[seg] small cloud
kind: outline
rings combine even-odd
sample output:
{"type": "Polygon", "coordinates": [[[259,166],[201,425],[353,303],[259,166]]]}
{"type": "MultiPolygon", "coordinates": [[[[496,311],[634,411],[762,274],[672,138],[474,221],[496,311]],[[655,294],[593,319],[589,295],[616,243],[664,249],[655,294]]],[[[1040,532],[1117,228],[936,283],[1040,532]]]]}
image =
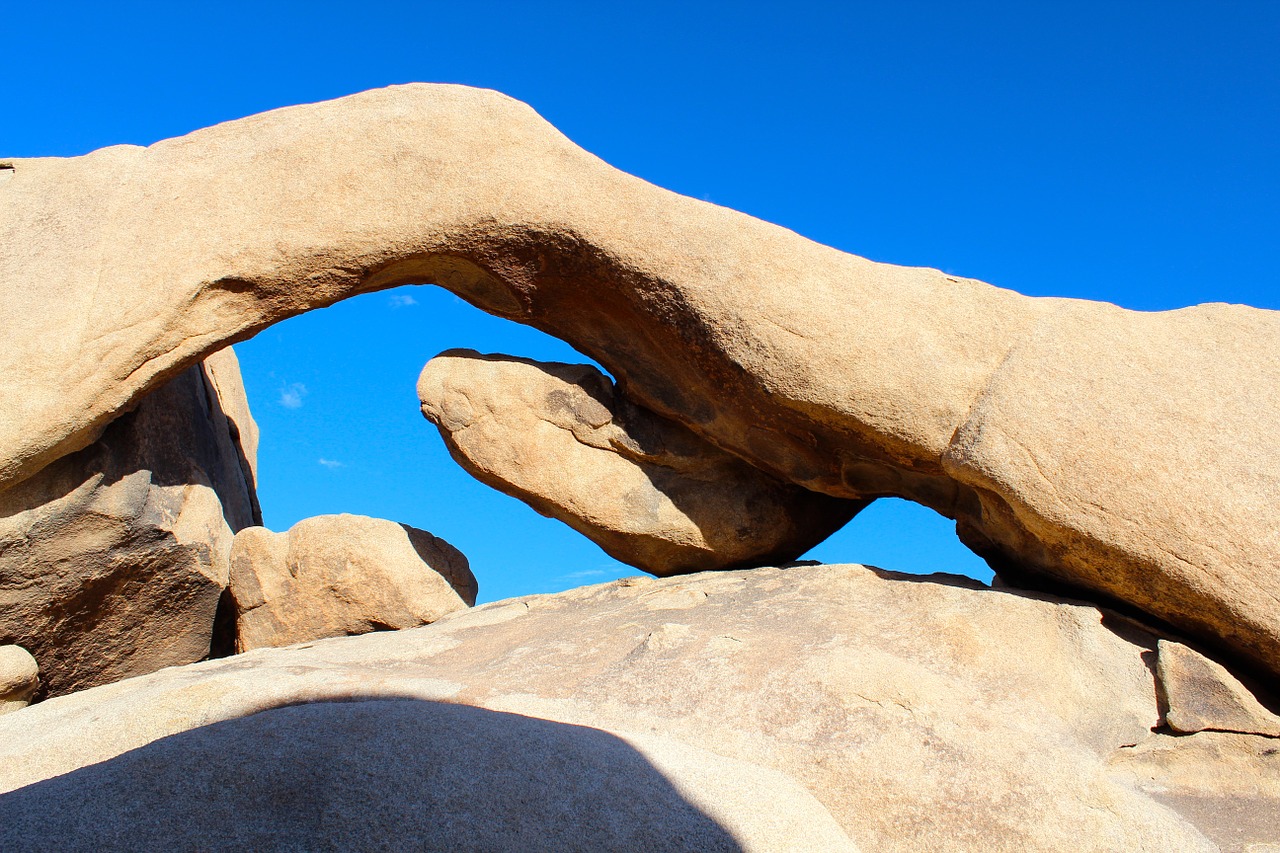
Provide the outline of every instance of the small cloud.
{"type": "Polygon", "coordinates": [[[602,576],[609,573],[602,569],[593,569],[574,572],[561,576],[562,580],[575,580],[602,576]]]}
{"type": "Polygon", "coordinates": [[[344,463],[339,461],[327,459],[322,457],[317,460],[319,465],[323,466],[330,469],[335,469],[345,467],[344,463]]]}
{"type": "Polygon", "coordinates": [[[297,409],[302,407],[303,403],[303,397],[309,392],[303,383],[292,383],[283,387],[280,392],[279,403],[286,408],[291,409],[297,409]]]}
{"type": "Polygon", "coordinates": [[[416,299],[412,295],[405,293],[399,293],[390,295],[389,300],[390,305],[394,308],[400,308],[412,306],[418,304],[416,299]]]}

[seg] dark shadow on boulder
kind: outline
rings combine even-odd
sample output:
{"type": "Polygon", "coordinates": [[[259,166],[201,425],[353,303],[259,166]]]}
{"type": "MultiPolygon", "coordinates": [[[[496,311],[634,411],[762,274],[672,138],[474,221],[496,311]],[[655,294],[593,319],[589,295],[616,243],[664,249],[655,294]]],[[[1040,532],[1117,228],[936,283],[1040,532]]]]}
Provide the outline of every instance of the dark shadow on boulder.
{"type": "Polygon", "coordinates": [[[741,851],[729,832],[684,798],[648,760],[624,741],[604,731],[466,706],[407,699],[372,699],[285,706],[167,737],[106,761],[0,796],[0,848],[6,851],[295,850],[553,851],[741,851]]]}

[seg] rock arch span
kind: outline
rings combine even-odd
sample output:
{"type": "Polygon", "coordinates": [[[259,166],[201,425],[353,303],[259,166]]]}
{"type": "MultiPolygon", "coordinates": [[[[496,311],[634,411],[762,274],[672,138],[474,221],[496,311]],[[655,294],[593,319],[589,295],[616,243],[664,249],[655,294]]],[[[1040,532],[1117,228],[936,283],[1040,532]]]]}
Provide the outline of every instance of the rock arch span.
{"type": "Polygon", "coordinates": [[[1276,673],[1280,668],[1280,529],[1273,510],[1280,478],[1271,450],[1280,420],[1280,320],[1275,312],[1219,304],[1145,315],[1101,303],[1029,297],[939,272],[878,264],[822,246],[739,213],[667,192],[616,170],[577,147],[524,105],[496,93],[453,86],[410,85],[267,113],[144,147],[117,146],[74,159],[18,159],[0,191],[0,287],[5,303],[0,392],[0,484],[14,483],[92,440],[113,417],[186,366],[279,320],[363,292],[426,280],[442,285],[480,308],[560,336],[607,367],[627,396],[765,470],[814,491],[844,498],[905,496],[956,519],[962,539],[1011,577],[1059,584],[1136,607],[1276,673]]]}

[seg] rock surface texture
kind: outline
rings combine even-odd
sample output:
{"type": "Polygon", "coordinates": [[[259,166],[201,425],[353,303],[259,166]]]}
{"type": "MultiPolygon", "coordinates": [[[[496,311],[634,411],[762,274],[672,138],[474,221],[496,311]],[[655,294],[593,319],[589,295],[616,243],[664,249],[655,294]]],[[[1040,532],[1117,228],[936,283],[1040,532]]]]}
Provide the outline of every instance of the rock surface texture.
{"type": "Polygon", "coordinates": [[[600,371],[588,365],[544,363],[457,349],[431,359],[420,376],[417,389],[424,415],[436,425],[455,460],[481,481],[526,502],[542,514],[557,518],[592,539],[614,558],[660,576],[703,570],[778,564],[795,559],[845,524],[865,503],[824,496],[780,480],[697,437],[686,428],[626,400],[600,371]]]}
{"type": "Polygon", "coordinates": [[[35,694],[39,684],[39,667],[34,657],[22,647],[14,645],[0,645],[0,714],[18,710],[27,706],[35,694]]]}
{"type": "Polygon", "coordinates": [[[1254,694],[1222,666],[1184,645],[1166,640],[1160,640],[1157,662],[1157,672],[1166,708],[1166,723],[1175,731],[1188,734],[1205,731],[1216,731],[1263,735],[1280,738],[1280,717],[1266,709],[1257,699],[1254,694]]]}
{"type": "Polygon", "coordinates": [[[41,665],[43,692],[55,695],[207,657],[218,600],[228,580],[228,563],[234,531],[259,522],[254,479],[256,428],[248,412],[235,355],[228,349],[186,370],[141,401],[137,408],[114,421],[93,445],[61,459],[26,480],[0,492],[0,643],[18,643],[33,653],[41,665]]]}
{"type": "Polygon", "coordinates": [[[1280,840],[1280,740],[1250,735],[1165,735],[1150,659],[1157,638],[1093,606],[984,588],[961,578],[900,576],[855,566],[806,566],[625,581],[558,594],[505,601],[452,614],[425,628],[321,641],[306,647],[264,650],[166,671],[49,701],[0,720],[0,793],[0,849],[23,850],[32,837],[51,847],[90,848],[105,838],[134,850],[156,835],[235,848],[311,847],[310,839],[360,839],[365,849],[403,846],[402,826],[420,849],[510,849],[499,844],[451,847],[459,824],[497,835],[518,824],[550,849],[659,849],[948,851],[1239,851],[1280,840]],[[661,835],[668,819],[685,840],[661,835]]]}
{"type": "Polygon", "coordinates": [[[306,518],[282,534],[256,526],[238,532],[232,543],[226,618],[235,622],[235,651],[288,645],[317,639],[420,626],[475,603],[478,586],[465,557],[445,541],[419,529],[380,519],[344,514],[306,518]]]}
{"type": "Polygon", "coordinates": [[[94,441],[120,410],[206,355],[286,317],[365,291],[429,280],[487,310],[557,335],[602,364],[634,401],[783,479],[841,499],[903,495],[956,519],[962,539],[1016,581],[1059,584],[1128,603],[1280,674],[1280,522],[1274,510],[1280,479],[1274,445],[1280,414],[1280,314],[1222,304],[1143,314],[1101,303],[1032,298],[937,271],[872,263],[727,209],[673,194],[610,167],[570,142],[525,105],[493,92],[454,86],[409,85],[253,116],[143,148],[117,145],[82,157],[17,159],[0,190],[0,376],[0,484],[15,483],[94,441]]]}

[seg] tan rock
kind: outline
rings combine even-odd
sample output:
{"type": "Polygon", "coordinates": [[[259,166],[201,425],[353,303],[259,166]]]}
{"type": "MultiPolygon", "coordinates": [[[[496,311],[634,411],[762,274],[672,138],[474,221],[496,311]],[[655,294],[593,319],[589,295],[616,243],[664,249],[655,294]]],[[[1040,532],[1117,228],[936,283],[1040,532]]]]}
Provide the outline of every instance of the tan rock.
{"type": "Polygon", "coordinates": [[[1173,731],[1189,734],[1204,731],[1235,732],[1280,737],[1280,717],[1267,710],[1244,685],[1222,666],[1182,644],[1162,639],[1158,647],[1157,670],[1158,682],[1166,706],[1165,721],[1173,731]]]}
{"type": "Polygon", "coordinates": [[[424,625],[475,602],[478,587],[465,557],[448,543],[424,531],[380,519],[344,514],[306,518],[282,534],[258,526],[239,531],[232,544],[227,618],[235,620],[235,651],[292,644],[324,638],[424,625]]]}
{"type": "Polygon", "coordinates": [[[0,493],[0,643],[19,643],[40,660],[44,693],[55,695],[207,657],[218,600],[226,584],[233,531],[258,522],[252,472],[239,438],[257,432],[246,407],[234,356],[228,352],[187,370],[140,402],[136,410],[115,420],[93,445],[59,460],[36,475],[0,493]]]}
{"type": "Polygon", "coordinates": [[[0,715],[26,707],[34,696],[39,685],[39,668],[36,660],[29,652],[17,645],[0,645],[0,715]]]}
{"type": "Polygon", "coordinates": [[[830,498],[782,481],[700,439],[684,427],[626,400],[600,371],[588,365],[541,363],[500,355],[484,356],[469,350],[451,350],[431,360],[420,375],[418,392],[424,415],[436,425],[455,460],[481,481],[526,502],[540,513],[558,519],[586,535],[617,559],[660,576],[703,570],[784,563],[793,560],[843,526],[866,503],[830,498]]]}
{"type": "Polygon", "coordinates": [[[839,498],[903,495],[957,519],[962,538],[1008,575],[1123,600],[1280,674],[1279,550],[1280,467],[1272,453],[1280,409],[1280,314],[1240,306],[1210,305],[1169,312],[1135,313],[1101,303],[1031,298],[933,270],[893,267],[844,254],[742,214],[673,194],[619,172],[571,143],[526,106],[495,93],[459,87],[409,85],[268,113],[142,148],[116,146],[81,157],[17,159],[0,190],[0,376],[0,483],[14,483],[93,440],[118,411],[202,356],[279,320],[367,290],[432,280],[484,309],[558,335],[606,367],[633,400],[779,477],[839,498]]]}
{"type": "MultiPolygon", "coordinates": [[[[41,704],[0,723],[0,792],[61,776],[57,786],[37,785],[22,797],[0,796],[0,848],[11,815],[57,813],[60,826],[109,802],[154,802],[150,790],[193,770],[191,760],[169,775],[183,743],[206,744],[205,727],[282,706],[377,699],[420,700],[425,721],[438,719],[428,703],[442,702],[613,733],[646,755],[674,787],[734,836],[751,814],[793,834],[784,819],[799,798],[779,783],[776,795],[746,800],[724,792],[765,779],[752,767],[788,778],[817,800],[855,847],[870,851],[1196,851],[1280,841],[1280,824],[1229,836],[1185,801],[1171,801],[1120,762],[1174,739],[1150,732],[1160,717],[1153,675],[1144,662],[1156,639],[1094,606],[999,591],[943,574],[919,579],[849,565],[702,573],[661,580],[638,578],[546,596],[531,596],[457,612],[423,628],[330,640],[183,667],[41,704]],[[685,756],[684,769],[659,761],[634,735],[660,738],[664,756],[685,756]],[[159,767],[154,783],[137,769],[159,767]]],[[[321,710],[290,723],[281,715],[250,725],[279,730],[274,744],[333,721],[345,752],[366,756],[372,777],[388,749],[437,755],[393,713],[380,720],[371,709],[363,724],[321,710]]],[[[1253,785],[1251,807],[1280,806],[1280,768],[1249,741],[1178,756],[1182,772],[1203,780],[1239,767],[1252,768],[1233,785],[1253,785]]],[[[294,780],[307,800],[332,752],[294,762],[280,751],[282,770],[262,781],[268,790],[287,791],[294,780]]],[[[259,819],[262,800],[251,785],[207,786],[199,807],[220,815],[242,805],[259,819]]],[[[322,817],[336,834],[365,825],[366,801],[335,784],[324,790],[338,798],[322,817]]],[[[762,844],[745,849],[799,850],[804,834],[762,844]]],[[[492,816],[499,824],[527,807],[513,795],[492,816]]],[[[414,778],[427,802],[436,796],[432,773],[414,778]]],[[[289,827],[322,819],[315,810],[299,810],[289,827]]],[[[467,726],[455,723],[438,737],[456,738],[467,726]]],[[[545,766],[535,757],[526,772],[537,777],[545,766]]],[[[512,791],[522,791],[527,775],[515,774],[512,791]]],[[[367,778],[344,763],[344,778],[367,778]]],[[[215,754],[228,737],[197,753],[215,754]]]]}

